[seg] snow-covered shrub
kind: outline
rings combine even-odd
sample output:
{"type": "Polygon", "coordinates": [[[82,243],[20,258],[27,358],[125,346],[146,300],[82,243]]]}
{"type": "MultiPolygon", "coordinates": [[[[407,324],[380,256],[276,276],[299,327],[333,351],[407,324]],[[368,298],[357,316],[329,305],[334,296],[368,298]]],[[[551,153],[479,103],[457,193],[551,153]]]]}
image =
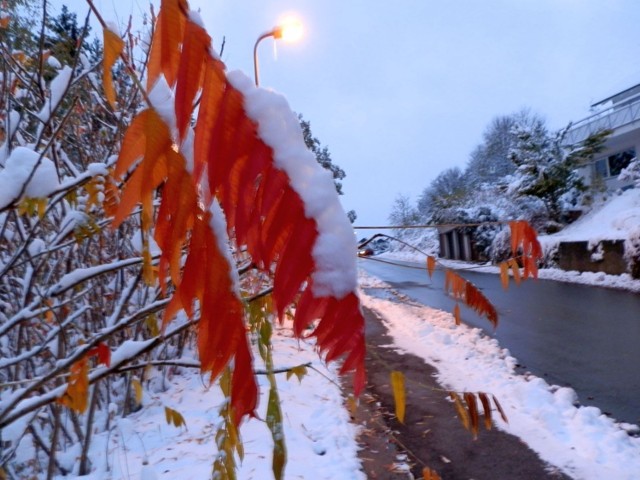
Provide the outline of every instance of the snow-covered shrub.
{"type": "Polygon", "coordinates": [[[637,158],[633,158],[629,165],[620,172],[618,179],[622,181],[633,181],[635,188],[640,188],[640,162],[637,158]]]}

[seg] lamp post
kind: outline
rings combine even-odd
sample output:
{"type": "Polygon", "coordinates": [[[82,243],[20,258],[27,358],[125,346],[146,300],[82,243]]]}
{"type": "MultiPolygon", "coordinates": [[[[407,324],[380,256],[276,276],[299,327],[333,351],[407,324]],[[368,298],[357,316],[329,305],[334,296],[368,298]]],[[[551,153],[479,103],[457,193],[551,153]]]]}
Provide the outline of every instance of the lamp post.
{"type": "Polygon", "coordinates": [[[255,85],[259,86],[259,75],[258,56],[257,51],[259,43],[266,38],[273,37],[275,40],[282,39],[286,41],[294,41],[300,38],[302,34],[302,26],[300,22],[292,18],[288,18],[279,25],[259,36],[255,43],[253,53],[254,69],[255,85]]]}

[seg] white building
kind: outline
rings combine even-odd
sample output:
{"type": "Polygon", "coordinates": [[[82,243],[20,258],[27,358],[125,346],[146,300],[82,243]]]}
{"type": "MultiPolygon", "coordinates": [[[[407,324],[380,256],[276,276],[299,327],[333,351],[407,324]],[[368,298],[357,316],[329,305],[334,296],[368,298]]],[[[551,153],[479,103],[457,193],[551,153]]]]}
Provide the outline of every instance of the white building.
{"type": "Polygon", "coordinates": [[[604,150],[593,159],[589,164],[582,166],[581,171],[587,185],[600,184],[608,190],[624,189],[633,187],[633,181],[622,181],[618,179],[619,172],[626,167],[640,149],[640,83],[604,99],[592,105],[592,109],[597,110],[594,114],[572,125],[565,139],[567,144],[574,145],[584,140],[590,135],[604,129],[610,129],[614,132],[606,141],[604,150]]]}

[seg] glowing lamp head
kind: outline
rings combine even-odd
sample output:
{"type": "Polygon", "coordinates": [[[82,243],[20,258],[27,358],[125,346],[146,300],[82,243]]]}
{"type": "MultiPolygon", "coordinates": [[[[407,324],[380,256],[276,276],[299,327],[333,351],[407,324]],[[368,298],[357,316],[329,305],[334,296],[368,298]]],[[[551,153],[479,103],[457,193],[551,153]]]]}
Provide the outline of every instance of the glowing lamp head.
{"type": "Polygon", "coordinates": [[[293,17],[285,17],[274,30],[274,37],[277,39],[281,39],[287,42],[296,42],[302,37],[303,33],[303,27],[301,22],[297,19],[293,17]]]}

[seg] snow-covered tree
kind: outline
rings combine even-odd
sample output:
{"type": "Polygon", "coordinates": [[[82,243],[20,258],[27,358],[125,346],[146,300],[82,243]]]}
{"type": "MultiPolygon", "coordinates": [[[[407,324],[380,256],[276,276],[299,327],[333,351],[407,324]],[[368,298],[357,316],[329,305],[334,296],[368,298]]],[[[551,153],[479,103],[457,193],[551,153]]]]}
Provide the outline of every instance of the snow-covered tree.
{"type": "Polygon", "coordinates": [[[483,134],[483,141],[471,153],[464,173],[475,186],[482,183],[491,184],[504,184],[508,176],[514,173],[516,168],[510,158],[510,153],[517,140],[514,130],[515,125],[530,126],[542,121],[541,117],[527,109],[523,109],[515,113],[494,117],[486,128],[483,134]]]}
{"type": "MultiPolygon", "coordinates": [[[[306,147],[298,120],[279,95],[256,88],[245,76],[226,72],[196,14],[177,1],[164,1],[153,34],[142,38],[104,25],[104,59],[85,54],[75,17],[67,13],[57,24],[45,14],[39,40],[16,49],[16,35],[0,35],[0,389],[0,478],[27,478],[89,473],[92,469],[91,446],[94,433],[111,429],[114,417],[139,408],[143,381],[151,376],[161,385],[175,364],[212,373],[229,402],[220,406],[214,469],[223,478],[233,478],[235,452],[241,452],[237,428],[242,419],[255,413],[257,398],[250,335],[271,386],[266,420],[274,440],[274,476],[281,478],[286,458],[269,332],[276,317],[283,318],[292,302],[299,300],[295,331],[299,337],[321,324],[316,346],[327,360],[344,357],[343,371],[353,371],[356,392],[364,383],[364,323],[356,294],[355,239],[332,182],[306,147]],[[43,46],[64,43],[60,60],[43,46]],[[69,33],[81,43],[57,42],[69,33]]],[[[20,20],[22,10],[0,11],[0,31],[20,20]]],[[[174,412],[171,421],[179,425],[179,412],[174,412]]]]}
{"type": "Polygon", "coordinates": [[[411,225],[416,224],[419,220],[419,215],[417,210],[412,205],[410,199],[407,195],[399,194],[394,199],[388,219],[391,225],[411,225]]]}
{"type": "Polygon", "coordinates": [[[550,133],[542,122],[536,122],[532,125],[516,125],[513,130],[517,140],[510,153],[510,159],[517,168],[509,187],[509,193],[517,197],[534,197],[544,201],[550,221],[563,224],[565,215],[570,209],[578,207],[581,196],[586,189],[582,179],[577,170],[578,166],[588,161],[600,150],[609,132],[599,132],[591,136],[579,145],[566,147],[564,140],[567,129],[561,130],[555,133],[550,133]]]}
{"type": "Polygon", "coordinates": [[[469,186],[466,178],[462,171],[459,167],[453,167],[447,169],[438,175],[423,192],[418,200],[417,208],[421,215],[428,219],[438,215],[439,211],[464,205],[469,191],[469,186]]]}

